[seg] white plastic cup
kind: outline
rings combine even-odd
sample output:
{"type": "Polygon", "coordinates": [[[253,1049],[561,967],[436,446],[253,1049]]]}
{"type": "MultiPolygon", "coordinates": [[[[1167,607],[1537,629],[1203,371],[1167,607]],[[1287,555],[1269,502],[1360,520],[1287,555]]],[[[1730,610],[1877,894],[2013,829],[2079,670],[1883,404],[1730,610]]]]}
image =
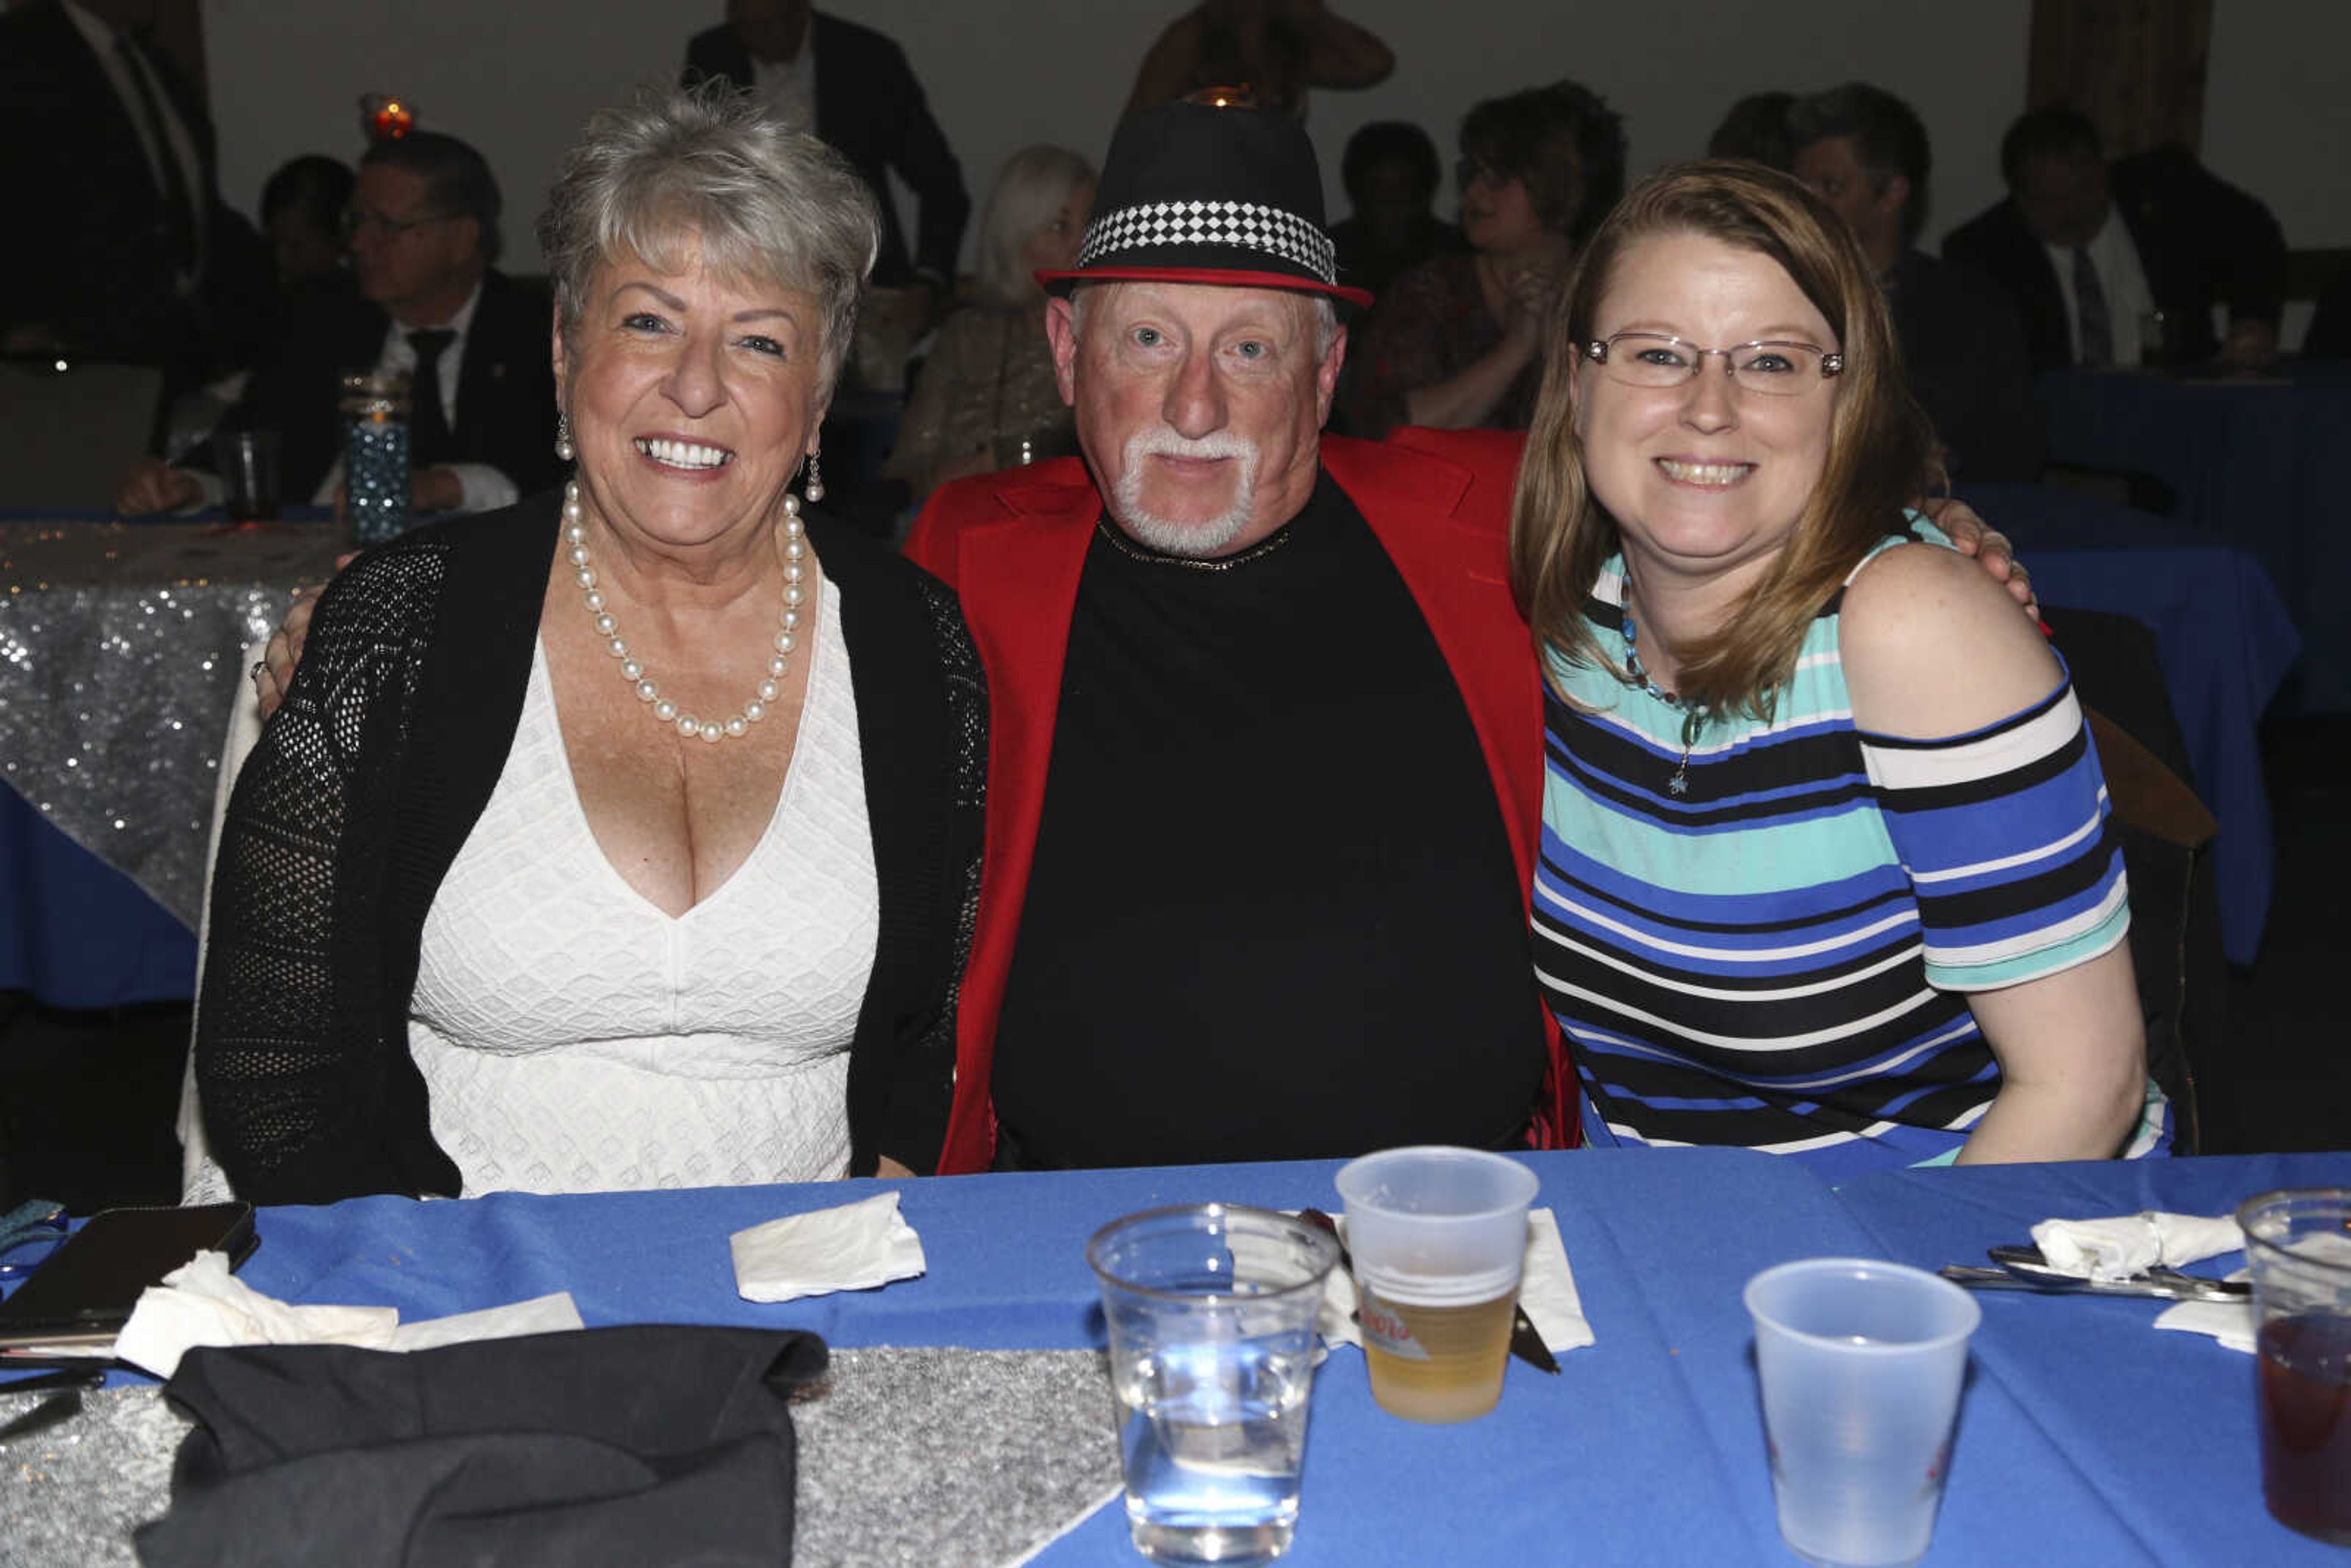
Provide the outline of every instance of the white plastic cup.
{"type": "Polygon", "coordinates": [[[1382,1151],[1353,1161],[1338,1172],[1372,1392],[1380,1406],[1403,1418],[1429,1423],[1464,1422],[1488,1414],[1499,1401],[1527,1241],[1526,1212],[1539,1185],[1531,1170],[1501,1155],[1464,1148],[1427,1145],[1382,1151]]]}
{"type": "Polygon", "coordinates": [[[1892,1568],[1921,1558],[1930,1542],[1979,1306],[1963,1290],[1924,1270],[1889,1262],[1844,1257],[1796,1260],[1764,1270],[1748,1282],[1743,1298],[1755,1323],[1758,1370],[1781,1532],[1788,1547],[1808,1562],[1844,1568],[1892,1568]]]}

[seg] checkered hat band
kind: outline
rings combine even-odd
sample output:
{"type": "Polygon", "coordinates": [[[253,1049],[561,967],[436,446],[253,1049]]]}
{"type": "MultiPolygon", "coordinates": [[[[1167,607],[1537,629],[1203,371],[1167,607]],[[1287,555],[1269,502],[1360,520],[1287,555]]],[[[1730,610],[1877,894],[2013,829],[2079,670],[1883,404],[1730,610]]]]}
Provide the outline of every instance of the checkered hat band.
{"type": "Polygon", "coordinates": [[[1208,245],[1256,251],[1302,268],[1327,285],[1336,284],[1334,244],[1318,225],[1291,212],[1261,204],[1229,201],[1177,201],[1136,204],[1097,217],[1090,224],[1077,261],[1080,268],[1114,263],[1122,253],[1174,246],[1208,245]]]}

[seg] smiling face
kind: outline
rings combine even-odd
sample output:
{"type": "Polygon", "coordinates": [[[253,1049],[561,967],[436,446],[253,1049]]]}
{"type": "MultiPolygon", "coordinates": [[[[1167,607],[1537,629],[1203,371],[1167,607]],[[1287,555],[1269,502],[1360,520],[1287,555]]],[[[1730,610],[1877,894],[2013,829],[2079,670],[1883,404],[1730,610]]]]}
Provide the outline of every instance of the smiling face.
{"type": "MultiPolygon", "coordinates": [[[[1626,558],[1636,578],[1751,582],[1785,545],[1826,467],[1837,383],[1815,379],[1792,395],[1768,396],[1735,387],[1719,356],[1707,356],[1696,379],[1671,388],[1628,387],[1579,355],[1573,374],[1573,420],[1590,492],[1619,524],[1626,558]]],[[[1628,246],[1618,258],[1593,316],[1593,338],[1630,331],[1667,333],[1708,349],[1777,339],[1839,348],[1825,319],[1776,260],[1710,237],[1684,232],[1658,234],[1628,246]]]]}
{"type": "Polygon", "coordinates": [[[1290,290],[1168,283],[1103,283],[1085,286],[1081,324],[1070,300],[1052,300],[1047,317],[1061,394],[1074,407],[1081,446],[1114,520],[1126,532],[1158,550],[1198,558],[1230,554],[1263,539],[1296,515],[1313,490],[1319,460],[1319,435],[1345,352],[1343,331],[1318,354],[1317,308],[1308,295],[1290,290]]]}
{"type": "Polygon", "coordinates": [[[660,272],[632,256],[615,256],[595,270],[580,320],[556,337],[556,372],[578,447],[580,483],[596,513],[617,532],[656,549],[675,553],[735,541],[779,521],[787,486],[805,454],[815,451],[826,390],[820,387],[820,307],[812,297],[778,285],[731,281],[712,275],[689,251],[689,265],[680,272],[660,272]]]}

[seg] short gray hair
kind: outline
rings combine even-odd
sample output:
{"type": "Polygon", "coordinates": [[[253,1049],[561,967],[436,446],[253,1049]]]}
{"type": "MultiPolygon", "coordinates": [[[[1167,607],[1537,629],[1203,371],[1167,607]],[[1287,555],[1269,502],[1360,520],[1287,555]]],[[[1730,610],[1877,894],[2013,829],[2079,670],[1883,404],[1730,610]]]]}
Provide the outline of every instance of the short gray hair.
{"type": "Polygon", "coordinates": [[[829,392],[852,341],[862,290],[877,252],[881,232],[875,199],[849,162],[817,139],[793,131],[746,94],[712,83],[695,89],[643,92],[627,106],[597,111],[562,162],[537,229],[568,341],[575,336],[596,270],[620,255],[633,255],[657,269],[674,270],[688,246],[699,246],[704,267],[737,282],[770,283],[810,294],[820,304],[820,382],[829,392]]]}
{"type": "MultiPolygon", "coordinates": [[[[1328,355],[1340,326],[1333,299],[1329,296],[1304,290],[1292,291],[1310,300],[1314,309],[1316,356],[1318,361],[1328,355]]],[[[1097,285],[1078,284],[1071,292],[1072,337],[1081,335],[1088,298],[1097,285]]],[[[1105,283],[1121,280],[1106,279],[1105,283]]]]}
{"type": "Polygon", "coordinates": [[[1081,154],[1058,146],[1042,144],[1025,147],[1009,157],[998,174],[983,212],[977,243],[976,286],[980,296],[1002,306],[1020,305],[1035,298],[1033,280],[1020,261],[1021,249],[1054,218],[1074,188],[1097,177],[1093,166],[1081,154]]]}

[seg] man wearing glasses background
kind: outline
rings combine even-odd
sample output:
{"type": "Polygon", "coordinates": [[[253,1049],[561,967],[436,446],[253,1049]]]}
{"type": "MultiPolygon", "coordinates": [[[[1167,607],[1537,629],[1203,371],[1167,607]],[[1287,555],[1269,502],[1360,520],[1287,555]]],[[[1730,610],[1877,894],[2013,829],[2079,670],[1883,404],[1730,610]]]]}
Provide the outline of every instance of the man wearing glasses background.
{"type": "MultiPolygon", "coordinates": [[[[419,131],[399,140],[377,141],[363,155],[344,229],[355,291],[332,293],[288,321],[223,426],[278,433],[283,494],[330,503],[340,482],[338,376],[352,370],[407,371],[412,376],[411,453],[415,470],[413,506],[417,512],[482,511],[504,506],[560,477],[553,450],[555,394],[547,337],[551,310],[546,296],[496,271],[500,193],[481,154],[455,137],[419,131]]],[[[200,447],[180,467],[143,462],[120,488],[117,507],[127,515],[181,509],[219,499],[207,447],[200,447]]]]}
{"type": "Polygon", "coordinates": [[[1917,247],[1928,211],[1930,146],[1922,120],[1906,101],[1873,85],[1855,82],[1798,99],[1787,116],[1796,176],[1819,192],[1854,231],[1888,300],[1911,392],[1933,422],[1947,467],[1956,482],[2033,481],[2042,465],[2042,437],[2022,323],[2000,286],[1968,267],[1935,258],[1917,247]]]}

